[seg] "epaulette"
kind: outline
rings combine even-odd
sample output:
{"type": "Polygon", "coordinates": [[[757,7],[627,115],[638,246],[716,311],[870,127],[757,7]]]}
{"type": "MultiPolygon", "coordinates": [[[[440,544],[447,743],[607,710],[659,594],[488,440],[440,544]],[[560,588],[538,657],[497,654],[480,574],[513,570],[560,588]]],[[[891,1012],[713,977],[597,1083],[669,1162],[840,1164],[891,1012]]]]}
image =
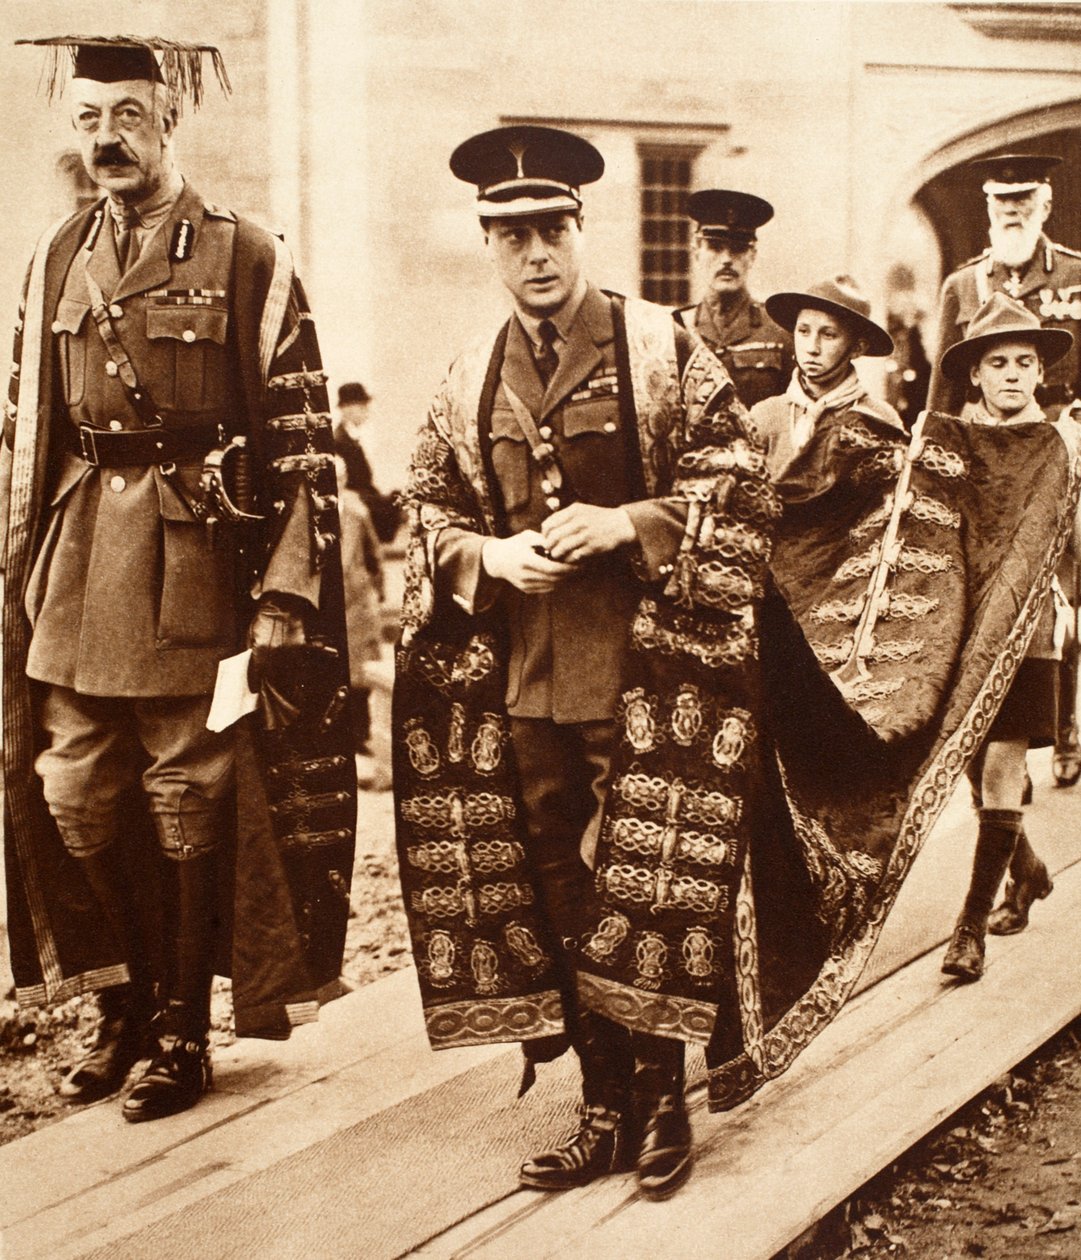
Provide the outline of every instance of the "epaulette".
{"type": "Polygon", "coordinates": [[[223,219],[232,222],[237,222],[237,215],[229,209],[223,208],[211,203],[204,203],[204,212],[209,217],[223,219]]]}
{"type": "Polygon", "coordinates": [[[987,247],[980,253],[962,262],[956,269],[958,271],[986,260],[990,255],[990,247],[987,247]]]}
{"type": "Polygon", "coordinates": [[[1051,242],[1052,249],[1057,253],[1076,258],[1081,259],[1081,251],[1066,246],[1056,242],[1051,242]]]}

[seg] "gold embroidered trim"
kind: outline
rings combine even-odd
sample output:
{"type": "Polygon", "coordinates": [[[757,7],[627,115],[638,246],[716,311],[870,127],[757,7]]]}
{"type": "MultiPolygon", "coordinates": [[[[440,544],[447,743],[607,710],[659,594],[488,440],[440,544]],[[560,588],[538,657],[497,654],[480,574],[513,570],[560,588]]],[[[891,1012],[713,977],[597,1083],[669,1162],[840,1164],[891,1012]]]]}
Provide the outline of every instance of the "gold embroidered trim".
{"type": "Polygon", "coordinates": [[[668,867],[663,867],[656,871],[628,865],[611,864],[598,874],[598,881],[602,883],[613,898],[622,901],[641,904],[651,903],[660,908],[673,908],[707,914],[723,911],[728,906],[729,894],[726,886],[695,877],[673,875],[668,867]]]}
{"type": "Polygon", "coordinates": [[[524,859],[524,849],[517,841],[497,840],[475,840],[467,849],[464,842],[436,841],[408,847],[407,852],[409,863],[419,869],[434,873],[461,873],[467,876],[470,870],[480,873],[508,870],[524,859]]]}
{"type": "Polygon", "coordinates": [[[550,990],[526,997],[466,1001],[431,1007],[424,1013],[428,1037],[433,1049],[504,1042],[514,1042],[561,1034],[563,1030],[562,1009],[558,991],[550,990]]]}
{"type": "Polygon", "coordinates": [[[631,1029],[700,1044],[708,1044],[717,1015],[716,1004],[697,999],[646,991],[580,970],[577,975],[577,988],[580,1001],[583,1005],[631,1029]]]}
{"type": "Polygon", "coordinates": [[[461,887],[435,887],[412,892],[411,903],[414,910],[434,918],[450,918],[465,915],[472,921],[480,914],[495,915],[533,903],[534,895],[531,886],[514,883],[484,884],[474,890],[461,887]]]}
{"type": "Polygon", "coordinates": [[[960,454],[931,441],[926,441],[922,451],[915,462],[921,465],[937,475],[948,478],[966,477],[969,471],[968,466],[960,454]]]}
{"type": "Polygon", "coordinates": [[[922,522],[955,530],[959,530],[961,525],[961,514],[940,501],[929,496],[918,495],[915,500],[910,510],[913,517],[922,522]]]}
{"type": "Polygon", "coordinates": [[[441,793],[424,794],[403,799],[401,806],[402,819],[420,827],[464,836],[467,829],[494,826],[512,819],[517,811],[512,797],[489,793],[471,793],[464,796],[455,790],[441,793]]]}

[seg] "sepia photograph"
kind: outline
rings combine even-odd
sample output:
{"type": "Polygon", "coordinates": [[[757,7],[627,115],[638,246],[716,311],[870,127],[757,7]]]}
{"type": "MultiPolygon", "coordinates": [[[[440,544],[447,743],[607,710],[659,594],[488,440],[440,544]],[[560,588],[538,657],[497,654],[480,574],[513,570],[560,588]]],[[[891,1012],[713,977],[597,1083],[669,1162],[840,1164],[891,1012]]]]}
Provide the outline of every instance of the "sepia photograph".
{"type": "Polygon", "coordinates": [[[5,177],[0,298],[13,347],[0,438],[0,1260],[1081,1260],[1081,156],[1081,0],[7,0],[0,8],[0,156],[5,177]]]}

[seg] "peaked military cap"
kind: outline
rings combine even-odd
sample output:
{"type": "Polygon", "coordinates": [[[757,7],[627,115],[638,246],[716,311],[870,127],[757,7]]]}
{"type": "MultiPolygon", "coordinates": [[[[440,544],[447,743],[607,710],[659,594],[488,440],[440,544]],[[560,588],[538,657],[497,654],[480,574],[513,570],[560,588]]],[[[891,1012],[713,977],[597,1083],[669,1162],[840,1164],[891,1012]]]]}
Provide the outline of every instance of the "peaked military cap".
{"type": "Polygon", "coordinates": [[[209,55],[219,84],[226,95],[232,90],[220,51],[214,45],[186,42],[153,36],[122,36],[62,36],[34,39],[20,39],[15,43],[46,47],[49,57],[45,72],[47,96],[50,100],[61,92],[66,75],[109,83],[129,80],[148,81],[165,85],[177,110],[188,99],[195,109],[201,104],[203,95],[203,56],[209,55]]]}
{"type": "Polygon", "coordinates": [[[1022,304],[996,290],[977,311],[968,327],[965,337],[945,351],[940,364],[943,375],[953,380],[967,380],[969,370],[994,343],[1005,340],[1018,340],[1033,343],[1043,363],[1047,365],[1057,362],[1069,352],[1074,337],[1066,328],[1042,326],[1038,317],[1022,304]]]}
{"type": "Polygon", "coordinates": [[[698,233],[706,239],[730,238],[748,243],[756,241],[756,229],[770,220],[774,213],[772,205],[763,198],[736,190],[716,189],[704,189],[691,194],[687,201],[687,213],[698,225],[698,233]]]}
{"type": "Polygon", "coordinates": [[[482,217],[511,218],[550,212],[576,212],[581,209],[580,186],[598,180],[604,172],[604,160],[598,150],[584,138],[560,129],[530,125],[514,125],[494,129],[469,138],[455,149],[450,159],[450,168],[457,178],[477,186],[477,212],[482,217]]]}
{"type": "Polygon", "coordinates": [[[1041,184],[1050,182],[1050,171],[1064,160],[1056,155],[1005,153],[972,160],[969,165],[984,175],[983,191],[992,194],[1015,194],[1033,190],[1041,184]]]}
{"type": "Polygon", "coordinates": [[[818,309],[837,316],[860,337],[867,341],[866,355],[877,357],[889,355],[894,350],[894,343],[888,332],[870,318],[871,304],[852,277],[847,275],[839,275],[809,286],[804,292],[783,292],[772,295],[765,300],[766,311],[774,321],[789,332],[793,331],[801,310],[809,308],[818,309]]]}

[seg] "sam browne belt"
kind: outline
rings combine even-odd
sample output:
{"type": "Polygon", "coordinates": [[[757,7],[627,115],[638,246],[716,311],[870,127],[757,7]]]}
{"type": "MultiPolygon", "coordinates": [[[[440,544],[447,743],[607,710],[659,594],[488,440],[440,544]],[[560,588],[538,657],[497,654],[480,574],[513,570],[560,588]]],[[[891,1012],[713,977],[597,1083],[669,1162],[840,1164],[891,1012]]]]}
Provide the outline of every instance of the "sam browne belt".
{"type": "Polygon", "coordinates": [[[220,442],[221,427],[216,423],[206,423],[178,429],[155,428],[117,431],[82,424],[78,428],[79,452],[85,461],[95,467],[104,468],[169,464],[174,462],[200,460],[220,442]]]}

